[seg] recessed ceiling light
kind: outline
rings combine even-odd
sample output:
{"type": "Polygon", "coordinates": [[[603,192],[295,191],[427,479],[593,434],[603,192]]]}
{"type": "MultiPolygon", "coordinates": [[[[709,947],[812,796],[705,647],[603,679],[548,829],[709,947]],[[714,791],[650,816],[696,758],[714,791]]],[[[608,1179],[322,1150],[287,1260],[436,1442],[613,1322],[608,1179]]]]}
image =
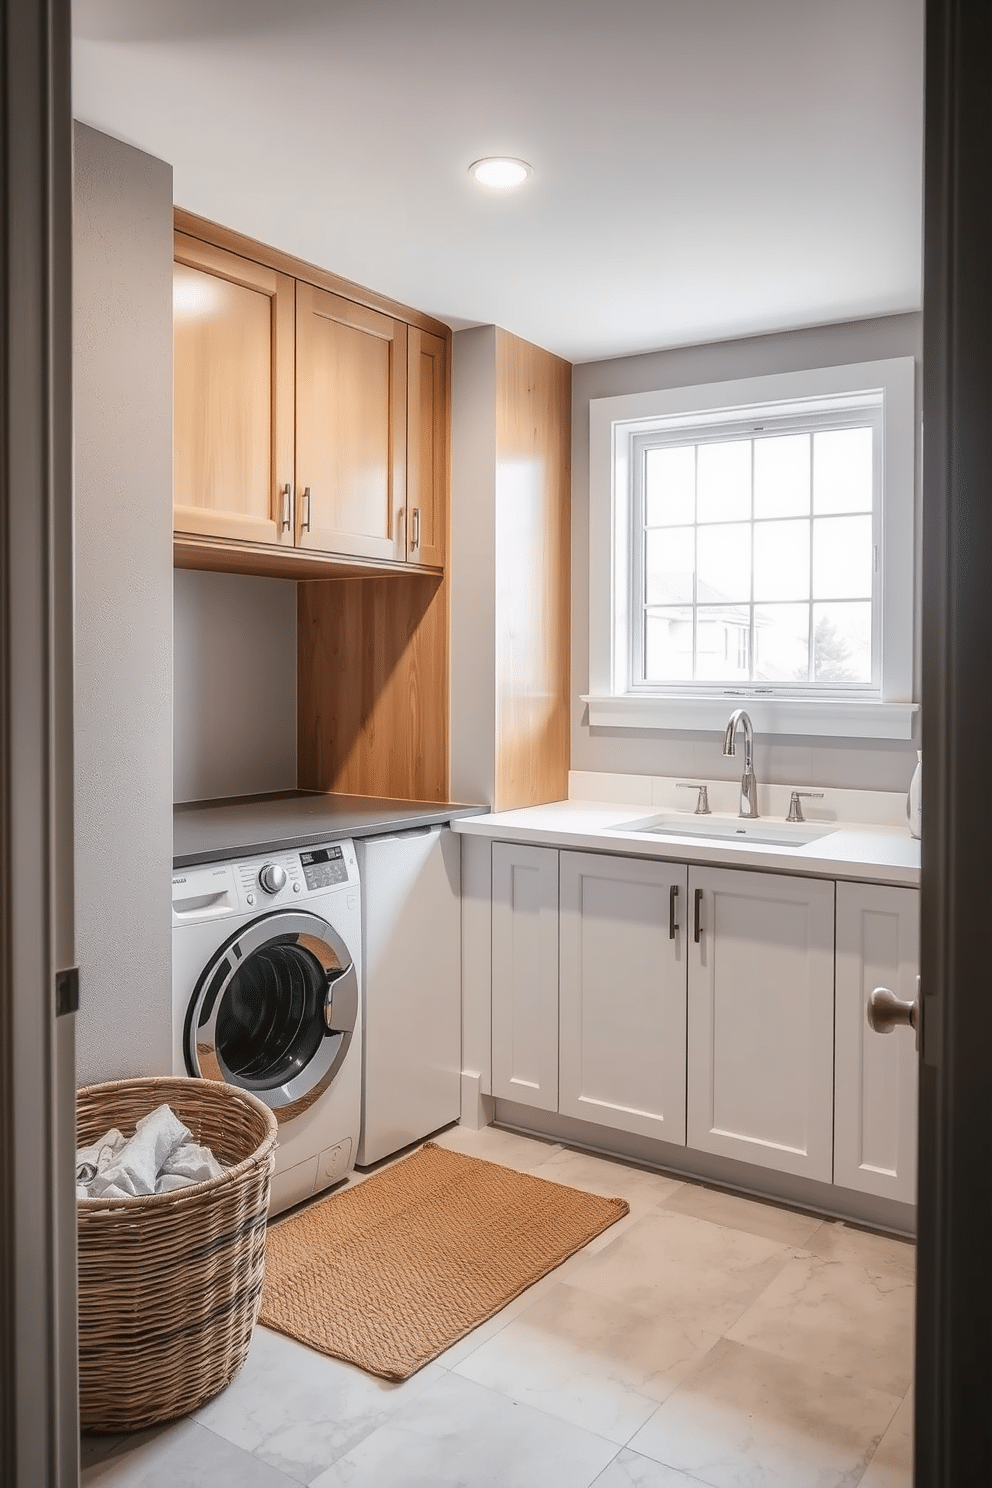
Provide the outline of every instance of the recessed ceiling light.
{"type": "Polygon", "coordinates": [[[509,190],[522,184],[533,172],[532,167],[527,163],[519,159],[500,157],[487,157],[473,163],[469,168],[469,173],[482,185],[492,190],[500,191],[509,190]]]}

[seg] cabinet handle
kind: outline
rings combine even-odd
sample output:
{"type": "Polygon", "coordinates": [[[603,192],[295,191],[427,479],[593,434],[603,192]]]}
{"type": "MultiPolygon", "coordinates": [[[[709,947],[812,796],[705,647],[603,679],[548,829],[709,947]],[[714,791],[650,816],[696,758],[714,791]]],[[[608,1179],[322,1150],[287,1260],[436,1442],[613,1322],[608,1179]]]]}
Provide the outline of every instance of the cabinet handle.
{"type": "Polygon", "coordinates": [[[698,944],[701,937],[701,908],[704,890],[697,888],[694,894],[694,942],[698,944]]]}
{"type": "Polygon", "coordinates": [[[676,912],[679,889],[677,884],[673,884],[670,888],[669,936],[671,941],[676,938],[677,926],[677,916],[676,912]]]}
{"type": "Polygon", "coordinates": [[[412,544],[413,549],[420,547],[420,535],[421,531],[420,512],[420,508],[414,508],[412,512],[412,525],[413,529],[412,544]]]}
{"type": "Polygon", "coordinates": [[[291,485],[288,483],[282,487],[282,530],[289,530],[291,525],[291,485]]]}
{"type": "Polygon", "coordinates": [[[304,492],[304,499],[306,503],[306,512],[305,517],[301,522],[301,531],[305,531],[309,532],[311,529],[311,490],[310,486],[306,486],[304,492]]]}

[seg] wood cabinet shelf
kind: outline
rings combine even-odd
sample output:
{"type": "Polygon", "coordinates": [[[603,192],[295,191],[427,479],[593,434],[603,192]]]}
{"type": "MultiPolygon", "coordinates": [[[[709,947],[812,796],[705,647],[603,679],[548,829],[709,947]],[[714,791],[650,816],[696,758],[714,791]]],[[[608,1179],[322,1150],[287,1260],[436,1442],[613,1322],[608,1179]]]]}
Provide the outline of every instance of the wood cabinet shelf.
{"type": "Polygon", "coordinates": [[[174,536],[174,563],[177,568],[244,574],[304,581],[351,578],[423,575],[438,578],[443,572],[442,568],[399,561],[375,560],[352,556],[289,548],[276,549],[266,544],[231,541],[193,534],[176,532],[174,536]]]}

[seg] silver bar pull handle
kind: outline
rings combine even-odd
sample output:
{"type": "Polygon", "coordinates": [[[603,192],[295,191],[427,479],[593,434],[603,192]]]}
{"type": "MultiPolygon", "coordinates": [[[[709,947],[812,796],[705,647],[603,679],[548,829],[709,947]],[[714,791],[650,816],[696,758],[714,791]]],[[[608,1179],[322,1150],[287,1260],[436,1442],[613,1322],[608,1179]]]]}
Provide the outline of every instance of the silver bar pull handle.
{"type": "Polygon", "coordinates": [[[301,531],[311,532],[311,488],[309,485],[305,487],[303,495],[306,504],[305,509],[305,516],[301,521],[301,531]]]}
{"type": "Polygon", "coordinates": [[[281,526],[283,531],[289,530],[291,526],[291,485],[287,482],[282,489],[282,511],[281,526]]]}
{"type": "Polygon", "coordinates": [[[673,884],[670,888],[669,940],[675,940],[678,927],[677,920],[677,901],[679,892],[679,888],[677,884],[673,884]]]}
{"type": "Polygon", "coordinates": [[[412,528],[413,532],[411,544],[414,549],[420,547],[421,533],[421,516],[419,508],[413,508],[412,513],[412,528]]]}
{"type": "Polygon", "coordinates": [[[700,942],[702,930],[701,923],[701,908],[704,890],[697,888],[694,894],[694,926],[693,937],[696,944],[700,942]]]}
{"type": "Polygon", "coordinates": [[[898,998],[891,989],[883,986],[872,990],[867,1002],[867,1022],[874,1032],[886,1034],[901,1026],[910,1026],[914,1030],[918,1049],[921,1029],[921,1004],[919,996],[912,1002],[898,998]]]}

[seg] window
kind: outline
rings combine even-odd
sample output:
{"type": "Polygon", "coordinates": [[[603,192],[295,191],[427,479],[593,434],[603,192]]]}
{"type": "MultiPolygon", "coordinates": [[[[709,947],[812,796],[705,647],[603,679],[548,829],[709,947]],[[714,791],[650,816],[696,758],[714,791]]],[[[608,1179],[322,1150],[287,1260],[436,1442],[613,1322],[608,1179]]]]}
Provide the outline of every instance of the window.
{"type": "Polygon", "coordinates": [[[706,727],[726,709],[726,699],[744,697],[767,731],[910,738],[912,726],[913,527],[915,455],[914,360],[903,360],[594,401],[590,419],[590,722],[679,728],[706,727]]]}
{"type": "Polygon", "coordinates": [[[880,587],[877,563],[879,501],[876,497],[881,405],[877,397],[863,407],[783,420],[766,410],[741,428],[638,433],[631,442],[631,686],[637,688],[721,682],[770,691],[877,691],[880,587]]]}

